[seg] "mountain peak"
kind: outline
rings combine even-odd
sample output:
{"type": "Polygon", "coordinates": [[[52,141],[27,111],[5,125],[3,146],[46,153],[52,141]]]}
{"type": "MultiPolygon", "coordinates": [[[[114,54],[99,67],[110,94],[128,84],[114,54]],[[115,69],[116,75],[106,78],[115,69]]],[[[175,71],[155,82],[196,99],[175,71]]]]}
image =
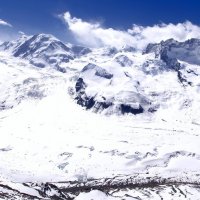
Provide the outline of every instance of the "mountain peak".
{"type": "Polygon", "coordinates": [[[38,34],[36,34],[32,36],[33,39],[37,41],[41,41],[45,42],[46,41],[61,41],[54,36],[50,34],[40,33],[38,34]]]}

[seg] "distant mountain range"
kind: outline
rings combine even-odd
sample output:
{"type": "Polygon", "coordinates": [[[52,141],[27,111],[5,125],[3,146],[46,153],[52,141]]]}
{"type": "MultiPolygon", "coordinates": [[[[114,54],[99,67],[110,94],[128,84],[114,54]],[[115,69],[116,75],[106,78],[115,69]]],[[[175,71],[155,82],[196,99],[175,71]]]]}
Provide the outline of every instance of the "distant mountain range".
{"type": "Polygon", "coordinates": [[[153,113],[160,109],[169,108],[172,104],[178,109],[184,109],[191,108],[197,99],[199,99],[200,85],[200,39],[191,39],[184,42],[179,42],[171,39],[155,44],[149,44],[142,52],[130,46],[125,46],[122,48],[106,47],[97,49],[68,44],[65,44],[53,36],[45,34],[39,34],[32,36],[23,36],[15,41],[4,42],[0,46],[0,50],[6,52],[10,55],[29,62],[30,65],[40,68],[51,68],[71,76],[70,80],[74,83],[69,90],[76,103],[95,112],[102,112],[106,114],[122,114],[129,113],[134,114],[149,113],[153,113]]]}

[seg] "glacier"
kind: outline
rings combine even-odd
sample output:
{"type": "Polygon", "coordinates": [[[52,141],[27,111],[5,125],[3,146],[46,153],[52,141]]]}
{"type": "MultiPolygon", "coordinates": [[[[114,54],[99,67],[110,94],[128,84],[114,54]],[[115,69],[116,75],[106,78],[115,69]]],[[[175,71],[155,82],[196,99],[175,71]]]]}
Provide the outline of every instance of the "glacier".
{"type": "Polygon", "coordinates": [[[181,43],[172,39],[155,44],[149,44],[143,51],[127,46],[117,48],[108,46],[101,48],[90,48],[64,43],[51,35],[45,34],[39,34],[32,36],[23,36],[15,41],[10,41],[0,44],[0,151],[0,198],[5,199],[93,199],[193,199],[200,199],[199,183],[200,169],[199,132],[200,128],[200,59],[200,39],[191,39],[181,43]]]}

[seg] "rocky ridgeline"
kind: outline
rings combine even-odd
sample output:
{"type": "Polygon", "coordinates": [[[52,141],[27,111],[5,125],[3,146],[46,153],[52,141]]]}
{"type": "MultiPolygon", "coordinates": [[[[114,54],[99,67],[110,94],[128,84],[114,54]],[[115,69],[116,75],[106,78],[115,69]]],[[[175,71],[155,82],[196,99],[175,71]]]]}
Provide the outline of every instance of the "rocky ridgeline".
{"type": "Polygon", "coordinates": [[[21,192],[20,189],[15,189],[8,185],[0,184],[2,191],[0,194],[1,199],[16,199],[20,198],[33,200],[31,199],[45,199],[72,200],[76,198],[79,194],[83,193],[87,193],[98,190],[102,192],[111,197],[116,197],[120,198],[125,199],[129,197],[141,199],[152,199],[159,198],[161,199],[167,196],[172,197],[177,197],[181,199],[189,199],[195,197],[196,193],[200,192],[200,187],[199,182],[191,183],[187,181],[180,180],[166,179],[162,179],[158,177],[150,177],[147,173],[142,179],[139,174],[129,176],[117,176],[112,178],[90,179],[82,181],[75,181],[52,183],[43,183],[39,184],[35,183],[26,183],[22,184],[22,187],[26,188],[26,191],[34,191],[35,189],[35,194],[39,195],[30,194],[27,192],[21,192]],[[189,193],[186,191],[192,188],[189,193]]]}

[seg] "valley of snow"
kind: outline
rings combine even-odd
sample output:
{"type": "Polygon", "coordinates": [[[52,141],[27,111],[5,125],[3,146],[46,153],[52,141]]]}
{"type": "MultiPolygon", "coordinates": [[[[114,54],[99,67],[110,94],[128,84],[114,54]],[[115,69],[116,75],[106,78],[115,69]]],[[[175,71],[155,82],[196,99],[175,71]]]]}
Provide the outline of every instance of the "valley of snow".
{"type": "MultiPolygon", "coordinates": [[[[155,57],[154,53],[150,52],[146,53],[122,50],[111,55],[105,48],[91,50],[77,58],[72,59],[67,62],[60,62],[59,69],[55,66],[39,67],[33,64],[30,59],[14,56],[8,51],[0,51],[0,182],[10,184],[33,182],[41,183],[49,182],[72,181],[86,182],[90,179],[110,178],[119,176],[137,175],[138,181],[156,177],[163,179],[168,179],[179,182],[199,183],[200,169],[200,90],[200,67],[194,63],[187,63],[188,60],[178,60],[183,67],[178,70],[183,77],[177,76],[177,72],[167,68],[167,64],[155,57]],[[78,91],[75,87],[77,80],[83,80],[84,85],[78,91]],[[93,98],[92,107],[88,103],[88,97],[93,98]]],[[[99,191],[94,191],[89,194],[81,194],[75,199],[120,199],[119,197],[107,196],[99,191]]],[[[187,189],[190,193],[192,199],[200,199],[200,191],[193,188],[187,189]]],[[[158,198],[156,194],[152,195],[152,199],[158,198]]],[[[181,200],[184,196],[176,196],[181,200]]],[[[136,196],[144,195],[137,192],[136,196]]]]}

